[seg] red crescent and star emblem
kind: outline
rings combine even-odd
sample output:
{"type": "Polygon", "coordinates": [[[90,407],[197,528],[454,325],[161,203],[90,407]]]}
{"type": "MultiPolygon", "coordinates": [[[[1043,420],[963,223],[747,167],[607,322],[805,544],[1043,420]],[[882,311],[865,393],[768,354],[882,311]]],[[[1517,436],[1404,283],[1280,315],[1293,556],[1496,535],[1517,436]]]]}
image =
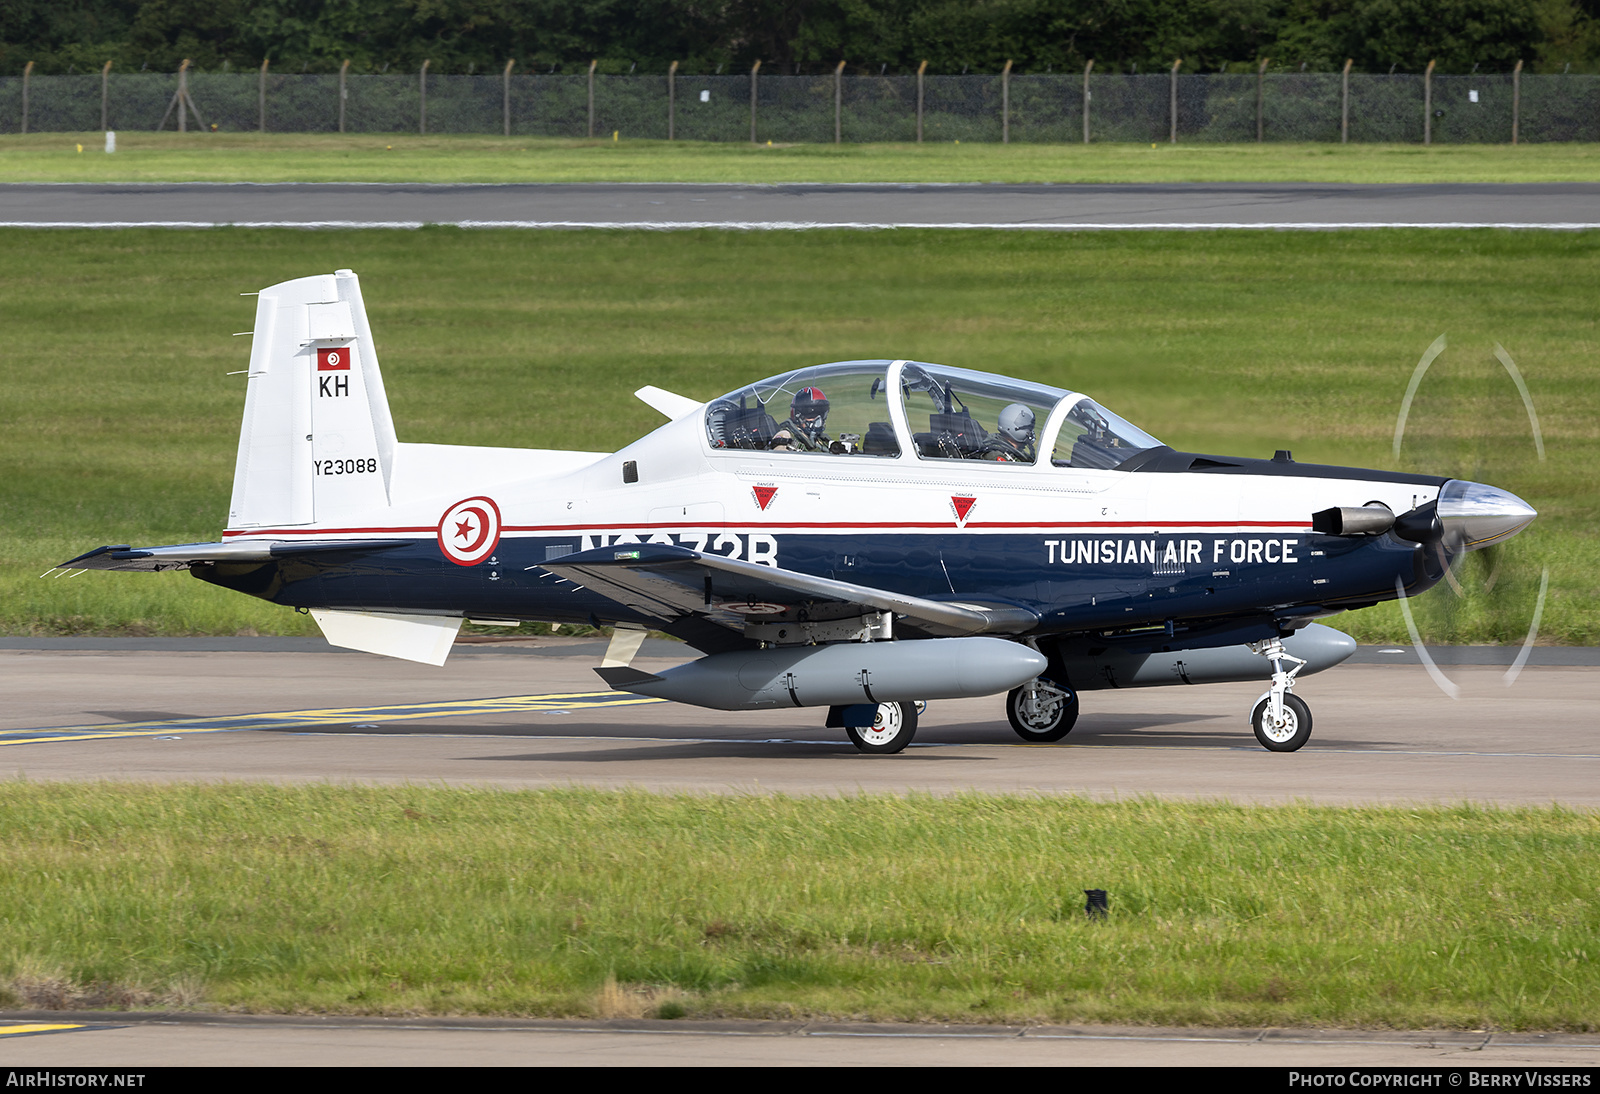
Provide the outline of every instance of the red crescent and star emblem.
{"type": "Polygon", "coordinates": [[[439,522],[437,534],[442,553],[453,563],[463,566],[474,565],[493,554],[499,540],[501,527],[501,514],[496,504],[491,498],[479,496],[462,500],[446,510],[439,522]]]}
{"type": "Polygon", "coordinates": [[[348,371],[350,367],[350,356],[347,346],[337,348],[318,348],[317,353],[317,371],[348,371]]]}

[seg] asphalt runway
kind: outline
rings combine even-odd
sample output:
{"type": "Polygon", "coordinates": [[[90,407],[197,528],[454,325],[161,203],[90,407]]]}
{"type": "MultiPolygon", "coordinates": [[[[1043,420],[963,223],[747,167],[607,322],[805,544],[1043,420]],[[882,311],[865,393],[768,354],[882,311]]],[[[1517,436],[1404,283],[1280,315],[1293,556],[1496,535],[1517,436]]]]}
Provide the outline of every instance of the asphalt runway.
{"type": "MultiPolygon", "coordinates": [[[[560,640],[460,646],[440,670],[306,643],[297,652],[254,652],[248,639],[191,650],[134,641],[120,649],[44,648],[0,648],[0,777],[33,779],[239,780],[449,784],[515,788],[578,785],[711,793],[1005,792],[1085,795],[1106,800],[1144,795],[1259,803],[1458,803],[1600,807],[1600,739],[1593,713],[1600,696],[1600,667],[1531,662],[1508,687],[1503,664],[1445,665],[1462,698],[1446,699],[1410,651],[1378,664],[1348,664],[1303,680],[1297,688],[1316,718],[1313,738],[1298,754],[1270,754],[1257,745],[1244,720],[1265,682],[1084,693],[1079,726],[1060,745],[1026,746],[1008,728],[999,697],[935,702],[923,717],[913,746],[897,756],[861,755],[813,709],[727,714],[606,692],[592,671],[600,651],[596,644],[560,640]]],[[[634,664],[656,672],[688,658],[688,649],[654,642],[634,664]]]]}
{"type": "Polygon", "coordinates": [[[1387,227],[1491,227],[1573,229],[1600,227],[1600,183],[1371,185],[1299,183],[1210,183],[1129,185],[875,184],[494,184],[12,184],[0,185],[0,226],[46,227],[399,227],[445,224],[473,227],[673,229],[701,228],[761,229],[941,227],[991,229],[1203,229],[1236,228],[1319,229],[1387,227]]]}

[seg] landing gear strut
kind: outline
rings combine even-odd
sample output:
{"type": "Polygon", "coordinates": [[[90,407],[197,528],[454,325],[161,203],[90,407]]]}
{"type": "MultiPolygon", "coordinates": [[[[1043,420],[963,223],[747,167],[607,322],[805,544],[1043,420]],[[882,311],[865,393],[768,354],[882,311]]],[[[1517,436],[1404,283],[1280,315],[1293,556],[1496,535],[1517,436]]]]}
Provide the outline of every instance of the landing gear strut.
{"type": "Polygon", "coordinates": [[[1250,718],[1250,724],[1259,743],[1268,750],[1278,752],[1295,752],[1308,741],[1312,730],[1312,719],[1308,704],[1290,692],[1294,683],[1294,677],[1307,662],[1286,652],[1281,639],[1274,639],[1248,644],[1251,651],[1270,660],[1273,666],[1272,686],[1254,705],[1250,718]],[[1292,662],[1294,666],[1286,671],[1283,666],[1284,661],[1292,662]]]}
{"type": "Polygon", "coordinates": [[[1025,741],[1032,743],[1048,743],[1059,741],[1071,731],[1079,715],[1079,700],[1076,692],[1058,687],[1044,678],[1038,678],[1008,693],[1006,704],[1007,717],[1014,731],[1025,741]]]}

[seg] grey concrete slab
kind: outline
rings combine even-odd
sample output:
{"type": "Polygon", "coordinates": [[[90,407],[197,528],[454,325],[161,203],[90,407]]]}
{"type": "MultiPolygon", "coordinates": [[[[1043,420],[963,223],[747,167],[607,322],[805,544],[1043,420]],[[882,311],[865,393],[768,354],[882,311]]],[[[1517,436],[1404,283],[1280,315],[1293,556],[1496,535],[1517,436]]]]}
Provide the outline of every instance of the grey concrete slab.
{"type": "Polygon", "coordinates": [[[454,1018],[402,1018],[24,1012],[0,1015],[0,1066],[142,1067],[147,1066],[484,1066],[525,1065],[645,1066],[1205,1066],[1429,1068],[1484,1071],[1509,1067],[1566,1067],[1581,1075],[1600,1063],[1600,1036],[1553,1033],[1100,1027],[1031,1027],[654,1020],[572,1021],[454,1018]],[[47,1023],[90,1027],[7,1038],[6,1026],[47,1023]]]}
{"type": "Polygon", "coordinates": [[[999,184],[493,184],[64,184],[0,184],[0,226],[71,227],[260,225],[302,227],[414,227],[428,222],[464,226],[784,229],[830,227],[957,227],[990,229],[1227,228],[1327,228],[1385,226],[1571,228],[1600,227],[1600,183],[1464,184],[1185,183],[1132,185],[1082,184],[1005,185],[999,184]]]}

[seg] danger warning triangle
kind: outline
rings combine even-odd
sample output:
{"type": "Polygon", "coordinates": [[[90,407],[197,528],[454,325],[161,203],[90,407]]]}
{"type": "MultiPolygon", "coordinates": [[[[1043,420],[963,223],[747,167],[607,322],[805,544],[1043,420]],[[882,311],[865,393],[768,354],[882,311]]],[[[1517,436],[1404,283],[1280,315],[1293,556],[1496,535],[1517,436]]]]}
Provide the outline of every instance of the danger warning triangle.
{"type": "Polygon", "coordinates": [[[764,511],[772,500],[776,493],[778,488],[774,486],[758,486],[753,487],[754,495],[760,509],[764,511]]]}
{"type": "Polygon", "coordinates": [[[970,496],[952,496],[951,500],[958,522],[964,522],[967,518],[977,499],[970,496]]]}

